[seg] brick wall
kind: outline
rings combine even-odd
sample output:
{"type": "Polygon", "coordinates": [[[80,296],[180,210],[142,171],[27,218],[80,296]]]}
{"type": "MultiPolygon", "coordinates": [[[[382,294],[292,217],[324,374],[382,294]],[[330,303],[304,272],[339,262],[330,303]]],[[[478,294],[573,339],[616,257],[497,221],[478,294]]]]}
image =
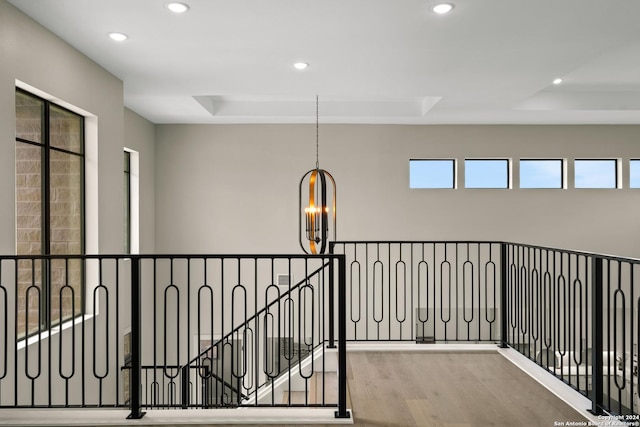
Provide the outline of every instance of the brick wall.
{"type": "MultiPolygon", "coordinates": [[[[82,171],[83,157],[51,149],[50,153],[49,170],[50,247],[44,250],[52,254],[82,254],[82,171]]],[[[20,255],[37,255],[43,253],[42,244],[43,191],[42,187],[43,159],[43,147],[16,141],[16,252],[20,255]]],[[[55,260],[49,265],[51,322],[56,323],[82,312],[82,264],[78,261],[55,260]]],[[[39,309],[47,297],[34,288],[42,289],[42,262],[23,261],[18,264],[18,303],[20,308],[18,319],[19,334],[32,333],[38,329],[39,309]]],[[[82,121],[78,116],[52,106],[50,117],[50,146],[81,153],[82,141],[82,121]]],[[[42,101],[19,93],[16,97],[16,133],[18,137],[38,143],[42,142],[42,101]]]]}

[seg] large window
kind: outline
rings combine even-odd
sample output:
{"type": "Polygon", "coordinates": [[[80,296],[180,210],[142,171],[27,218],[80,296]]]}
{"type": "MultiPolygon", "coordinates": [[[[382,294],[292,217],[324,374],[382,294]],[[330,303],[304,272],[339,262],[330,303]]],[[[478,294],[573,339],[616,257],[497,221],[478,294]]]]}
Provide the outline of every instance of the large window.
{"type": "Polygon", "coordinates": [[[520,162],[520,188],[552,188],[559,189],[563,188],[563,161],[559,159],[546,160],[540,159],[522,159],[520,162]]]}
{"type": "Polygon", "coordinates": [[[492,188],[505,189],[509,188],[509,161],[505,159],[467,159],[465,162],[465,188],[492,188]]]}
{"type": "MultiPolygon", "coordinates": [[[[21,90],[16,89],[16,254],[21,255],[55,255],[82,254],[84,250],[84,200],[83,196],[84,168],[84,122],[83,117],[60,106],[21,90]]],[[[83,313],[83,276],[81,261],[52,260],[48,262],[24,260],[18,264],[18,336],[23,337],[49,328],[54,325],[83,313]]]]}
{"type": "Polygon", "coordinates": [[[590,159],[580,160],[576,159],[574,164],[575,170],[575,188],[617,188],[617,161],[613,159],[590,159]]]}
{"type": "Polygon", "coordinates": [[[412,159],[410,162],[410,188],[446,188],[450,189],[455,188],[455,161],[452,159],[412,159]]]}

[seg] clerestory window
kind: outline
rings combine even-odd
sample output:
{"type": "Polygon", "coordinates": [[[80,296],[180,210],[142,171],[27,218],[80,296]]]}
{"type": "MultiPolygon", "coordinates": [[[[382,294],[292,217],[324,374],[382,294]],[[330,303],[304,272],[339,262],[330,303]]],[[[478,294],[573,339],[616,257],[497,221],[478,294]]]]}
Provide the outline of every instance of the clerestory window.
{"type": "Polygon", "coordinates": [[[563,167],[564,161],[561,159],[520,159],[520,188],[556,189],[560,189],[564,188],[563,175],[563,167]]]}
{"type": "Polygon", "coordinates": [[[466,159],[464,163],[465,165],[465,188],[510,189],[510,179],[509,160],[505,159],[466,159]]]}
{"type": "Polygon", "coordinates": [[[455,159],[411,159],[409,172],[410,174],[410,188],[434,188],[451,189],[455,188],[455,159]]]}
{"type": "Polygon", "coordinates": [[[574,163],[575,175],[574,188],[604,188],[613,189],[618,188],[618,172],[617,168],[618,162],[614,159],[576,159],[574,163]]]}

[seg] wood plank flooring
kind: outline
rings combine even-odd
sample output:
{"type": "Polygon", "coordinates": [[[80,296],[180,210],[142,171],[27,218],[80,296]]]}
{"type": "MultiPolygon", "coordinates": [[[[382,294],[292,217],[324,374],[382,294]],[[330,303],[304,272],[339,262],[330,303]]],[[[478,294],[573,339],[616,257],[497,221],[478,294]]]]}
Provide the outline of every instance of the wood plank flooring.
{"type": "Polygon", "coordinates": [[[553,426],[555,421],[586,421],[586,419],[498,353],[368,352],[348,352],[348,385],[354,417],[354,425],[361,427],[402,427],[407,426],[436,427],[480,427],[553,426]]]}
{"type": "Polygon", "coordinates": [[[465,427],[506,426],[553,426],[555,421],[586,421],[586,419],[497,353],[364,353],[349,353],[349,385],[356,426],[420,426],[465,427]]]}
{"type": "MultiPolygon", "coordinates": [[[[399,427],[410,426],[433,427],[539,427],[554,426],[554,422],[582,421],[586,419],[498,353],[484,352],[473,353],[423,352],[350,352],[348,354],[348,390],[354,417],[354,425],[360,427],[399,427]]],[[[284,426],[271,424],[270,427],[284,426]]]]}

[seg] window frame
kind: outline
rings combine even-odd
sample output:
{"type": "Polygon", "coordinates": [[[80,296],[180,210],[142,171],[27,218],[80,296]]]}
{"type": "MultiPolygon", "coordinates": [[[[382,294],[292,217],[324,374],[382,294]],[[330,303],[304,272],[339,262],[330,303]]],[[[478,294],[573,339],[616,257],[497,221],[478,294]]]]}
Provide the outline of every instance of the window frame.
{"type": "Polygon", "coordinates": [[[125,149],[124,152],[124,193],[124,212],[125,216],[124,221],[124,254],[132,254],[132,217],[131,219],[132,211],[131,206],[132,202],[131,197],[132,192],[131,189],[132,184],[131,179],[131,152],[125,149]]]}
{"type": "Polygon", "coordinates": [[[573,188],[581,190],[583,189],[592,190],[594,189],[599,190],[613,190],[621,188],[621,179],[620,175],[621,171],[620,163],[620,159],[614,158],[575,158],[573,162],[574,169],[573,172],[573,188]],[[614,166],[614,185],[611,187],[593,187],[577,186],[577,181],[576,177],[577,167],[578,162],[613,162],[614,166]]]}
{"type": "Polygon", "coordinates": [[[566,169],[567,171],[566,163],[566,159],[560,158],[541,158],[538,157],[534,158],[519,158],[519,189],[528,190],[543,189],[550,190],[567,189],[566,169]],[[522,162],[536,162],[538,161],[545,161],[547,162],[552,161],[556,161],[560,163],[560,187],[522,187],[522,162]]]}
{"type": "MultiPolygon", "coordinates": [[[[86,145],[85,116],[48,99],[42,97],[16,85],[15,92],[34,99],[42,103],[41,120],[41,141],[33,141],[19,136],[16,128],[15,145],[16,149],[19,143],[40,148],[41,163],[40,168],[41,208],[41,246],[40,251],[43,258],[41,262],[41,292],[42,297],[41,306],[40,323],[37,331],[29,332],[29,325],[25,325],[24,334],[16,337],[18,341],[27,340],[32,336],[42,334],[86,314],[86,291],[85,266],[81,263],[80,285],[80,305],[70,318],[63,318],[61,312],[58,319],[51,319],[51,298],[52,280],[50,273],[51,261],[45,258],[52,253],[51,196],[51,167],[50,163],[52,151],[78,157],[80,168],[79,192],[81,196],[79,204],[80,215],[80,253],[67,255],[84,255],[86,251],[86,181],[86,145]],[[53,145],[51,141],[51,107],[77,117],[79,121],[80,148],[78,152],[53,145]]],[[[16,254],[19,255],[17,245],[16,241],[16,254]]],[[[17,196],[18,189],[16,184],[15,192],[17,196]]],[[[19,228],[16,222],[16,230],[19,228]]],[[[16,127],[18,118],[16,117],[16,127]]]]}
{"type": "Polygon", "coordinates": [[[410,158],[409,161],[409,188],[419,190],[423,189],[430,190],[448,190],[457,188],[457,159],[453,158],[410,158]],[[412,170],[411,165],[415,162],[451,162],[451,186],[443,187],[436,187],[412,186],[412,170]]]}
{"type": "Polygon", "coordinates": [[[629,165],[629,188],[632,189],[640,189],[640,177],[639,175],[639,185],[637,186],[633,186],[632,183],[632,164],[636,163],[638,164],[639,172],[638,170],[640,176],[640,173],[640,158],[630,158],[628,163],[629,165]]]}
{"type": "Polygon", "coordinates": [[[464,175],[463,179],[464,183],[464,188],[472,190],[507,190],[512,189],[513,185],[512,184],[512,158],[496,157],[488,157],[486,158],[464,158],[464,175]],[[502,187],[492,186],[483,187],[479,186],[467,186],[468,169],[468,162],[480,162],[482,161],[487,161],[506,162],[506,186],[502,187]]]}

